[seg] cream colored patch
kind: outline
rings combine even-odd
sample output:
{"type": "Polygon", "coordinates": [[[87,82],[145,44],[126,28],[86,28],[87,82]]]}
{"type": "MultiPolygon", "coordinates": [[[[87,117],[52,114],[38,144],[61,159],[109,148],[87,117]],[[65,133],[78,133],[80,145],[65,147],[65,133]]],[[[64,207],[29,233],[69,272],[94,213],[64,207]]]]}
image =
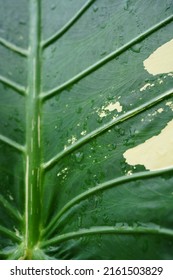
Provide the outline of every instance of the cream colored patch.
{"type": "MultiPolygon", "coordinates": [[[[163,84],[163,80],[161,79],[158,80],[159,84],[163,84]]],[[[169,75],[169,74],[168,73],[168,75],[169,75]]]]}
{"type": "Polygon", "coordinates": [[[164,111],[163,108],[159,108],[157,111],[158,113],[162,113],[164,111]]]}
{"type": "Polygon", "coordinates": [[[147,140],[143,143],[133,148],[127,150],[123,155],[126,160],[127,163],[131,165],[144,165],[146,169],[153,170],[162,169],[171,166],[173,166],[173,120],[169,122],[159,135],[153,137],[147,140]]]}
{"type": "Polygon", "coordinates": [[[155,75],[164,73],[168,73],[173,71],[173,39],[168,42],[164,44],[153,52],[143,63],[144,65],[144,67],[150,74],[155,75]]]}
{"type": "Polygon", "coordinates": [[[102,111],[98,111],[99,118],[100,116],[101,118],[106,116],[109,115],[105,112],[107,111],[111,112],[115,110],[118,112],[122,112],[122,107],[119,101],[115,102],[117,103],[111,103],[105,107],[106,106],[102,106],[102,111]]]}
{"type": "Polygon", "coordinates": [[[122,110],[122,105],[121,107],[120,102],[115,102],[117,103],[110,103],[106,108],[105,106],[104,110],[112,111],[117,110],[117,112],[121,112],[122,110]]]}
{"type": "Polygon", "coordinates": [[[140,87],[140,91],[143,91],[147,89],[148,86],[149,88],[150,84],[151,83],[149,83],[145,84],[141,89],[140,87]]]}
{"type": "Polygon", "coordinates": [[[129,175],[129,176],[133,174],[132,170],[130,170],[125,174],[128,175],[129,175]]]}
{"type": "Polygon", "coordinates": [[[173,102],[171,101],[170,101],[166,103],[167,107],[168,105],[169,107],[173,112],[173,102]]]}
{"type": "Polygon", "coordinates": [[[69,139],[68,140],[68,144],[74,144],[77,140],[77,139],[74,135],[69,139]]]}
{"type": "Polygon", "coordinates": [[[99,117],[103,118],[103,117],[107,116],[106,112],[104,111],[100,112],[98,112],[99,117]]]}
{"type": "Polygon", "coordinates": [[[155,85],[153,84],[148,83],[146,84],[141,88],[140,89],[141,92],[144,91],[148,88],[149,89],[155,85]]]}
{"type": "Polygon", "coordinates": [[[81,132],[81,135],[84,136],[86,135],[87,131],[85,130],[81,132]]]}
{"type": "Polygon", "coordinates": [[[67,173],[68,169],[67,167],[63,169],[58,173],[57,172],[57,177],[58,177],[62,175],[67,173]]]}

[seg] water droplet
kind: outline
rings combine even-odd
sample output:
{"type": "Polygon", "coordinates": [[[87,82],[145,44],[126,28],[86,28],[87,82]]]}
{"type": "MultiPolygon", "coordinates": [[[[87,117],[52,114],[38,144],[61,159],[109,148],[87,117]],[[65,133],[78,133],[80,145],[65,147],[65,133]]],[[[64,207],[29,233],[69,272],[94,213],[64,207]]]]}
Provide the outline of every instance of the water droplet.
{"type": "Polygon", "coordinates": [[[117,144],[112,144],[114,150],[115,149],[117,148],[117,144]]]}
{"type": "Polygon", "coordinates": [[[105,214],[103,214],[103,221],[106,225],[109,221],[109,219],[107,215],[105,214]]]}
{"type": "Polygon", "coordinates": [[[128,11],[129,7],[129,0],[127,0],[124,6],[124,10],[127,11],[128,11]]]}
{"type": "Polygon", "coordinates": [[[165,12],[167,12],[170,8],[171,7],[169,3],[165,9],[165,12]]]}
{"type": "Polygon", "coordinates": [[[51,10],[55,10],[56,9],[56,5],[54,4],[51,5],[51,10]]]}
{"type": "Polygon", "coordinates": [[[108,53],[105,51],[104,51],[99,55],[104,56],[108,53]]]}
{"type": "Polygon", "coordinates": [[[59,102],[60,96],[61,95],[56,95],[55,98],[56,101],[59,102]]]}
{"type": "Polygon", "coordinates": [[[98,8],[95,4],[93,7],[93,11],[96,12],[97,12],[98,8]]]}
{"type": "Polygon", "coordinates": [[[122,137],[123,135],[124,137],[125,131],[124,129],[120,129],[119,133],[122,137]]]}
{"type": "Polygon", "coordinates": [[[12,76],[12,72],[9,71],[8,74],[10,76],[12,76]]]}
{"type": "Polygon", "coordinates": [[[78,227],[80,228],[82,224],[82,220],[81,216],[78,216],[78,227]]]}
{"type": "Polygon", "coordinates": [[[19,117],[17,116],[15,116],[14,119],[18,124],[20,121],[19,117]]]}
{"type": "Polygon", "coordinates": [[[131,137],[129,140],[128,138],[125,142],[125,145],[128,146],[134,146],[135,142],[131,137]]]}
{"type": "Polygon", "coordinates": [[[114,130],[117,132],[121,131],[120,130],[119,126],[117,126],[119,125],[115,126],[114,130]]]}
{"type": "Polygon", "coordinates": [[[111,101],[113,99],[111,95],[108,95],[107,98],[108,101],[111,101]]]}
{"type": "Polygon", "coordinates": [[[18,132],[22,133],[23,131],[23,129],[21,128],[14,128],[15,133],[16,132],[18,132]]]}
{"type": "Polygon", "coordinates": [[[82,111],[82,107],[78,107],[76,110],[76,111],[79,115],[82,111]]]}
{"type": "Polygon", "coordinates": [[[84,164],[80,164],[79,168],[80,170],[84,170],[86,167],[86,165],[84,164]]]}
{"type": "Polygon", "coordinates": [[[108,151],[111,151],[116,149],[117,145],[115,144],[109,144],[108,147],[108,151]]]}
{"type": "Polygon", "coordinates": [[[140,44],[135,44],[135,45],[131,47],[131,50],[136,53],[140,53],[140,51],[142,47],[142,45],[140,44]]]}
{"type": "Polygon", "coordinates": [[[98,178],[97,175],[93,175],[93,183],[94,181],[95,185],[98,185],[100,183],[98,178]]]}
{"type": "Polygon", "coordinates": [[[70,85],[66,88],[68,92],[72,90],[73,86],[73,85],[74,84],[70,85]]]}
{"type": "Polygon", "coordinates": [[[20,19],[19,22],[20,25],[26,25],[26,21],[22,19],[20,19]]]}
{"type": "Polygon", "coordinates": [[[78,163],[81,162],[84,157],[84,154],[81,152],[79,152],[75,154],[75,158],[78,163]]]}
{"type": "Polygon", "coordinates": [[[97,121],[98,123],[102,123],[103,119],[102,121],[102,118],[98,118],[97,121]]]}
{"type": "Polygon", "coordinates": [[[100,199],[99,198],[98,196],[94,196],[95,208],[98,208],[98,204],[100,199]]]}
{"type": "Polygon", "coordinates": [[[128,9],[127,1],[124,6],[124,10],[127,11],[128,9]]]}
{"type": "Polygon", "coordinates": [[[55,45],[54,47],[53,45],[51,48],[51,53],[54,53],[56,49],[55,45]]]}
{"type": "Polygon", "coordinates": [[[106,26],[106,22],[105,24],[104,22],[100,24],[101,29],[104,29],[106,26]]]}
{"type": "Polygon", "coordinates": [[[126,172],[125,171],[127,166],[125,162],[123,161],[125,160],[121,161],[121,163],[120,163],[122,171],[126,172]]]}
{"type": "Polygon", "coordinates": [[[115,227],[121,228],[122,226],[123,228],[123,223],[121,222],[117,222],[115,225],[115,227]]]}

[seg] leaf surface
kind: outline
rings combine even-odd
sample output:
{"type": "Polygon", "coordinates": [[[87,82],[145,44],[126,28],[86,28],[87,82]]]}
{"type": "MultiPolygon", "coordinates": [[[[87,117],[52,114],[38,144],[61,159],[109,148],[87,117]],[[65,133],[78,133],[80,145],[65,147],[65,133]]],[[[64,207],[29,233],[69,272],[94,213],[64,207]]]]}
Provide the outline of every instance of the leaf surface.
{"type": "MultiPolygon", "coordinates": [[[[150,169],[143,158],[153,162],[153,153],[143,150],[139,153],[140,161],[129,161],[126,155],[129,151],[147,143],[153,137],[159,136],[173,121],[173,68],[168,67],[172,72],[163,70],[157,74],[152,74],[145,61],[162,46],[172,40],[173,16],[173,1],[111,0],[78,0],[74,1],[42,0],[1,1],[0,20],[0,177],[0,259],[173,259],[173,206],[172,202],[173,184],[172,174],[173,170],[173,154],[163,167],[150,169]]],[[[172,131],[168,134],[170,139],[160,145],[158,151],[158,161],[162,161],[165,154],[169,155],[169,149],[173,136],[172,131]]],[[[165,63],[171,63],[166,53],[158,58],[165,63]]]]}

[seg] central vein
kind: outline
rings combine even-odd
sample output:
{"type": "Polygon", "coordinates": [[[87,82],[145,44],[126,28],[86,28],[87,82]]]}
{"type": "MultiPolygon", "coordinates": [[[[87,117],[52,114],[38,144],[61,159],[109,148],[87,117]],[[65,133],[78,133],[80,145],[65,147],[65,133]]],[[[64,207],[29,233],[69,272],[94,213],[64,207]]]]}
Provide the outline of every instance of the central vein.
{"type": "Polygon", "coordinates": [[[40,89],[40,65],[41,67],[40,59],[41,55],[40,38],[40,0],[30,0],[30,34],[29,41],[30,43],[29,47],[28,70],[28,85],[26,107],[26,165],[25,188],[26,193],[25,202],[25,245],[26,249],[31,250],[37,242],[39,238],[40,210],[40,198],[41,176],[41,156],[40,133],[40,110],[41,104],[39,99],[40,89]]]}

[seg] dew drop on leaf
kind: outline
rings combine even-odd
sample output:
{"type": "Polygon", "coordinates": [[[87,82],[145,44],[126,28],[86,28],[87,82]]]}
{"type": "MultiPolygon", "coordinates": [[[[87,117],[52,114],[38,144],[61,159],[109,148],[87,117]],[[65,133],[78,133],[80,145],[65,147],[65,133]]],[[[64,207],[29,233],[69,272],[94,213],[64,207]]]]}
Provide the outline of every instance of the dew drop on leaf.
{"type": "Polygon", "coordinates": [[[131,50],[136,53],[140,53],[141,48],[142,48],[141,44],[137,44],[133,46],[132,46],[131,50]]]}
{"type": "Polygon", "coordinates": [[[108,151],[111,151],[116,149],[117,145],[118,144],[111,144],[109,145],[108,146],[108,151]]]}
{"type": "Polygon", "coordinates": [[[108,53],[105,51],[104,51],[99,55],[104,56],[108,53]]]}
{"type": "Polygon", "coordinates": [[[76,163],[77,161],[78,163],[82,161],[84,157],[84,154],[81,152],[79,152],[75,154],[76,163]]]}
{"type": "Polygon", "coordinates": [[[56,9],[56,5],[54,4],[51,5],[51,10],[55,10],[56,9]]]}
{"type": "Polygon", "coordinates": [[[107,215],[103,214],[103,221],[106,225],[109,221],[109,219],[107,215]]]}
{"type": "Polygon", "coordinates": [[[78,107],[76,110],[76,113],[80,114],[82,111],[82,107],[78,107]]]}
{"type": "Polygon", "coordinates": [[[125,134],[125,130],[124,129],[120,129],[119,134],[122,136],[126,135],[125,134]]]}
{"type": "Polygon", "coordinates": [[[103,21],[100,25],[100,28],[103,29],[106,27],[106,23],[104,22],[103,21]]]}
{"type": "Polygon", "coordinates": [[[56,48],[54,45],[51,49],[51,53],[53,54],[55,52],[56,48]]]}
{"type": "Polygon", "coordinates": [[[98,11],[98,8],[95,4],[93,7],[93,11],[96,12],[98,11]]]}
{"type": "Polygon", "coordinates": [[[102,121],[102,118],[98,118],[97,121],[99,124],[102,123],[103,119],[102,121]]]}
{"type": "Polygon", "coordinates": [[[77,222],[79,229],[82,225],[82,220],[81,216],[78,216],[78,220],[77,222]]]}
{"type": "Polygon", "coordinates": [[[121,131],[120,130],[119,126],[115,126],[114,130],[117,132],[121,131]]]}
{"type": "Polygon", "coordinates": [[[22,19],[20,19],[19,22],[20,25],[26,25],[26,21],[22,19]]]}
{"type": "Polygon", "coordinates": [[[129,1],[127,0],[124,6],[124,10],[127,11],[129,7],[129,1]]]}
{"type": "Polygon", "coordinates": [[[135,142],[131,137],[129,140],[128,138],[125,142],[125,145],[128,146],[132,146],[136,143],[135,142]]]}

